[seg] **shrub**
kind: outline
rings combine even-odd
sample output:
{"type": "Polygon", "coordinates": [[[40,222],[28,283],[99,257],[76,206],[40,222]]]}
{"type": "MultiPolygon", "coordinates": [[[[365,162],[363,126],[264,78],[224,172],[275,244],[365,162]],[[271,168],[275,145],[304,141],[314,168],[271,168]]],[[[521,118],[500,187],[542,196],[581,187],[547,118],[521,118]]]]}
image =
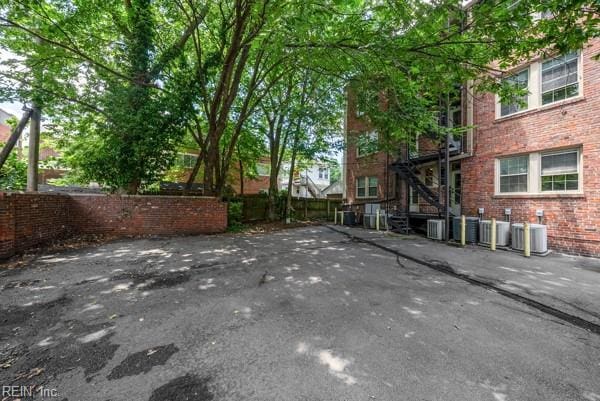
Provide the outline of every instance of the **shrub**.
{"type": "Polygon", "coordinates": [[[235,230],[239,229],[244,226],[242,222],[243,216],[243,202],[230,201],[228,204],[228,225],[230,230],[235,230]]]}
{"type": "Polygon", "coordinates": [[[27,182],[27,163],[23,160],[19,159],[17,155],[13,151],[6,161],[0,172],[0,190],[12,191],[16,191],[25,189],[27,182]]]}

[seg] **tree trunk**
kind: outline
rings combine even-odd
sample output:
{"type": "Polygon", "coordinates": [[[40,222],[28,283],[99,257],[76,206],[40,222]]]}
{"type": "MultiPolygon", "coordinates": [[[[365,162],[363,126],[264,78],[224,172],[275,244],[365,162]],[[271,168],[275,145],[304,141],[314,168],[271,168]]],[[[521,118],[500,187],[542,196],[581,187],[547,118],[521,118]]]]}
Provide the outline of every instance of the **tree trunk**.
{"type": "Polygon", "coordinates": [[[293,186],[293,180],[297,150],[297,134],[294,139],[294,145],[293,145],[290,169],[288,180],[288,190],[286,202],[286,224],[292,223],[291,222],[292,196],[293,186]]]}
{"type": "Polygon", "coordinates": [[[41,124],[41,109],[35,104],[33,104],[30,124],[29,145],[29,153],[27,175],[27,192],[36,192],[38,189],[38,175],[39,153],[40,134],[41,124]]]}
{"type": "Polygon", "coordinates": [[[244,170],[242,161],[240,158],[239,162],[239,166],[240,182],[240,196],[243,196],[244,194],[244,170]]]}
{"type": "Polygon", "coordinates": [[[20,120],[17,126],[13,129],[10,137],[0,153],[0,170],[8,158],[12,150],[18,141],[20,137],[32,114],[33,110],[28,108],[20,120]]]}
{"type": "Polygon", "coordinates": [[[194,182],[197,176],[202,162],[203,156],[202,152],[199,152],[197,159],[191,173],[190,174],[186,183],[185,190],[184,192],[187,191],[191,190],[194,182]]]}

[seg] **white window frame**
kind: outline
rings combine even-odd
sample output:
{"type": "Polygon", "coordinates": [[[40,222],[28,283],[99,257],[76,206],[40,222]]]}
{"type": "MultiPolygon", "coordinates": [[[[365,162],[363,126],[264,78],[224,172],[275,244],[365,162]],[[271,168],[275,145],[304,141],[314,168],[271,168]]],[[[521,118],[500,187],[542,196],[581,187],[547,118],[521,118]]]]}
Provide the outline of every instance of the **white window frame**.
{"type": "MultiPolygon", "coordinates": [[[[539,193],[546,194],[579,194],[583,193],[582,164],[583,161],[582,156],[581,148],[571,148],[565,149],[545,152],[540,152],[539,163],[539,184],[538,189],[539,193]],[[543,175],[542,174],[542,158],[545,156],[549,156],[570,153],[574,153],[572,152],[576,152],[577,156],[577,164],[578,184],[578,188],[575,190],[566,190],[568,189],[557,191],[543,191],[542,188],[543,175]]],[[[561,175],[559,174],[552,174],[555,175],[561,175]]]]}
{"type": "Polygon", "coordinates": [[[355,189],[356,194],[356,198],[361,199],[373,198],[377,198],[378,196],[378,190],[379,182],[377,177],[375,176],[361,176],[356,178],[356,191],[355,189]],[[371,188],[370,183],[370,179],[372,179],[373,177],[376,181],[376,186],[375,184],[376,194],[374,195],[369,195],[369,189],[371,188]],[[359,188],[359,180],[360,180],[363,179],[364,181],[364,187],[365,191],[364,196],[360,196],[358,192],[359,188]]]}
{"type": "Polygon", "coordinates": [[[514,112],[502,115],[502,100],[499,101],[500,113],[500,117],[506,117],[514,115],[518,113],[526,111],[530,109],[529,104],[529,99],[530,91],[529,89],[531,85],[531,71],[530,66],[526,66],[528,67],[518,70],[502,80],[506,80],[521,74],[526,71],[527,73],[527,85],[528,93],[526,97],[527,103],[526,107],[518,110],[514,112]]]}
{"type": "MultiPolygon", "coordinates": [[[[517,195],[528,194],[532,187],[530,182],[531,178],[531,160],[530,155],[516,154],[518,155],[512,155],[499,158],[496,159],[495,190],[496,194],[501,195],[517,195]],[[526,175],[527,175],[527,190],[518,192],[501,192],[501,161],[513,158],[517,158],[520,157],[528,157],[528,167],[526,175]]],[[[524,175],[522,174],[512,174],[515,175],[524,175]]]]}
{"type": "Polygon", "coordinates": [[[581,147],[573,146],[572,147],[534,152],[527,154],[518,154],[502,156],[495,159],[494,189],[494,195],[504,197],[531,195],[539,196],[568,195],[584,195],[584,185],[583,153],[581,147]],[[578,190],[551,191],[542,191],[542,156],[573,152],[577,151],[578,159],[578,190]],[[520,156],[528,156],[528,192],[500,192],[500,160],[520,156]]]}
{"type": "MultiPolygon", "coordinates": [[[[545,107],[572,99],[575,99],[582,96],[582,67],[582,62],[581,51],[571,52],[576,54],[575,60],[577,60],[577,73],[576,71],[578,89],[578,93],[577,95],[562,99],[553,101],[549,103],[543,105],[543,94],[542,90],[543,80],[543,63],[551,61],[563,56],[565,55],[560,55],[546,59],[540,60],[539,65],[540,70],[539,77],[539,103],[541,107],[545,107]]],[[[572,83],[564,86],[564,87],[569,86],[574,84],[572,83]]]]}
{"type": "Polygon", "coordinates": [[[571,102],[584,97],[583,61],[583,53],[580,49],[577,53],[577,61],[578,69],[577,73],[579,93],[575,96],[556,101],[546,104],[542,104],[542,64],[546,61],[552,60],[554,58],[542,59],[531,63],[527,66],[514,71],[517,73],[522,72],[525,68],[529,68],[529,75],[528,86],[529,94],[527,98],[528,102],[528,108],[503,116],[501,114],[501,100],[498,94],[495,95],[495,116],[496,120],[507,119],[525,113],[537,110],[541,110],[559,105],[565,102],[571,102]]]}

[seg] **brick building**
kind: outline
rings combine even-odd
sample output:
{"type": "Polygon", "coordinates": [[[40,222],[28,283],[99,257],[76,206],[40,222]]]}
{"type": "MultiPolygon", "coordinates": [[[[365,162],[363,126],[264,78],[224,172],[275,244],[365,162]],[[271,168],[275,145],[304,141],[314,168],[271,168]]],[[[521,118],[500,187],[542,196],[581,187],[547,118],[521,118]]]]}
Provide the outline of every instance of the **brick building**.
{"type": "MultiPolygon", "coordinates": [[[[529,89],[529,95],[523,99],[524,103],[502,104],[494,94],[463,91],[449,115],[449,124],[475,127],[459,138],[450,140],[449,209],[453,215],[477,216],[480,208],[484,209],[483,217],[518,222],[540,222],[547,225],[549,248],[569,253],[600,256],[600,112],[600,63],[592,58],[600,53],[600,39],[595,39],[580,51],[547,59],[534,59],[509,71],[510,80],[529,89]],[[511,209],[510,217],[504,214],[506,209],[511,209]]],[[[422,226],[427,219],[442,216],[445,212],[445,144],[421,135],[413,145],[400,145],[397,152],[369,152],[364,143],[377,139],[377,135],[357,113],[353,96],[349,94],[347,103],[344,200],[358,211],[367,202],[381,202],[391,211],[405,215],[412,228],[422,226]]]]}

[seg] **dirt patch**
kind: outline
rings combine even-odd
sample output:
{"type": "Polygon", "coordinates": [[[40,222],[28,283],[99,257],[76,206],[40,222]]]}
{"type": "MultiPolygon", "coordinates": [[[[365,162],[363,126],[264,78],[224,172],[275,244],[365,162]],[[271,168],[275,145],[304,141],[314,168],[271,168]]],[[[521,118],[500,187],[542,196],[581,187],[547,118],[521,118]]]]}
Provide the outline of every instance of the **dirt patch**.
{"type": "Polygon", "coordinates": [[[31,285],[37,284],[41,282],[41,280],[35,279],[34,280],[12,281],[9,282],[0,287],[1,290],[4,290],[18,288],[23,288],[33,286],[31,285]]]}
{"type": "Polygon", "coordinates": [[[40,330],[44,329],[57,320],[62,313],[63,309],[72,302],[70,298],[64,296],[46,303],[35,304],[23,307],[17,306],[6,309],[0,309],[0,340],[6,339],[10,334],[29,337],[33,336],[40,330]]]}
{"type": "Polygon", "coordinates": [[[182,284],[189,281],[191,277],[190,274],[182,272],[171,272],[165,273],[147,272],[133,271],[119,274],[111,277],[111,281],[129,281],[133,282],[133,286],[139,286],[140,289],[146,290],[150,290],[163,288],[167,288],[182,284]]]}
{"type": "Polygon", "coordinates": [[[187,375],[174,379],[168,383],[156,389],[152,394],[149,401],[211,401],[215,398],[207,386],[210,381],[210,377],[199,377],[188,373],[187,375]]]}
{"type": "Polygon", "coordinates": [[[43,385],[62,374],[81,367],[88,382],[93,379],[93,375],[103,369],[113,357],[119,345],[111,343],[110,339],[114,335],[112,326],[106,323],[91,325],[86,325],[78,321],[66,321],[61,329],[56,329],[56,335],[48,339],[48,345],[30,344],[28,348],[22,344],[12,350],[7,354],[10,365],[0,372],[0,382],[18,386],[43,385]],[[97,338],[85,342],[80,339],[98,332],[97,338]]]}
{"type": "Polygon", "coordinates": [[[288,229],[298,228],[312,226],[318,226],[323,223],[319,221],[300,221],[287,224],[281,221],[276,222],[264,222],[252,224],[245,227],[241,232],[254,234],[255,233],[267,233],[276,232],[288,229]]]}
{"type": "Polygon", "coordinates": [[[127,356],[117,367],[115,367],[107,377],[110,380],[118,379],[129,376],[137,375],[143,373],[147,373],[155,366],[164,365],[172,355],[180,350],[173,344],[150,348],[127,356]]]}

